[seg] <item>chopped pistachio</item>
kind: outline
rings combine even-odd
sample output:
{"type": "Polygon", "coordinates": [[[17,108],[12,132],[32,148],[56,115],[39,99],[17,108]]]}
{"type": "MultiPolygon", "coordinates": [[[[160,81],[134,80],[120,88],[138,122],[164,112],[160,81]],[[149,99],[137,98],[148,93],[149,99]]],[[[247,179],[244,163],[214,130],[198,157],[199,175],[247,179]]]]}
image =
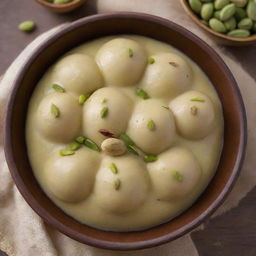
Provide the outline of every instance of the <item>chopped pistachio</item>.
{"type": "Polygon", "coordinates": [[[135,145],[131,138],[125,133],[124,133],[122,134],[121,134],[119,138],[127,145],[131,145],[131,146],[135,145]]]}
{"type": "Polygon", "coordinates": [[[81,144],[83,144],[84,143],[86,138],[84,136],[80,136],[76,138],[75,141],[81,144]]]}
{"type": "Polygon", "coordinates": [[[105,99],[104,97],[101,101],[101,103],[106,103],[107,101],[106,97],[105,99]]]}
{"type": "Polygon", "coordinates": [[[108,107],[103,107],[105,108],[102,108],[100,112],[100,116],[101,118],[105,118],[107,116],[108,112],[108,107]]]}
{"type": "Polygon", "coordinates": [[[130,48],[128,48],[128,54],[130,58],[133,57],[133,50],[130,48]]]}
{"type": "Polygon", "coordinates": [[[154,131],[156,127],[156,126],[153,120],[149,120],[147,124],[147,128],[151,131],[154,131]]]}
{"type": "Polygon", "coordinates": [[[171,109],[167,106],[161,106],[164,108],[168,110],[169,110],[171,109]]]}
{"type": "Polygon", "coordinates": [[[196,98],[192,98],[191,101],[198,102],[205,102],[205,100],[201,98],[195,97],[196,98]]]}
{"type": "Polygon", "coordinates": [[[118,169],[115,163],[111,163],[109,167],[111,170],[113,174],[117,174],[118,173],[118,169]]]}
{"type": "Polygon", "coordinates": [[[179,182],[182,182],[183,180],[183,176],[177,171],[173,171],[173,174],[172,175],[175,180],[179,182]]]}
{"type": "Polygon", "coordinates": [[[56,118],[59,117],[60,113],[59,109],[55,104],[51,104],[51,112],[52,116],[56,118]]]}
{"type": "Polygon", "coordinates": [[[192,106],[190,109],[190,111],[192,115],[196,115],[198,110],[199,109],[195,106],[192,106]]]}
{"type": "Polygon", "coordinates": [[[148,59],[148,63],[151,64],[155,63],[155,59],[153,57],[149,57],[148,59]]]}
{"type": "Polygon", "coordinates": [[[121,182],[120,179],[116,179],[114,182],[114,186],[115,190],[119,190],[121,186],[121,182]]]}
{"type": "Polygon", "coordinates": [[[63,156],[67,156],[75,154],[75,151],[67,149],[63,149],[59,151],[60,155],[63,156]]]}
{"type": "Polygon", "coordinates": [[[138,148],[137,150],[136,146],[131,145],[127,145],[127,150],[131,153],[136,154],[134,155],[139,155],[138,148]]]}
{"type": "Polygon", "coordinates": [[[151,155],[144,155],[144,161],[147,162],[153,162],[157,160],[158,159],[156,155],[149,154],[151,155]]]}
{"type": "Polygon", "coordinates": [[[87,138],[86,138],[84,142],[84,145],[89,148],[95,151],[101,152],[100,151],[100,149],[96,143],[91,140],[87,138]]]}
{"type": "Polygon", "coordinates": [[[71,143],[67,146],[68,151],[69,150],[75,151],[78,150],[81,146],[81,144],[79,142],[75,141],[71,143]]]}
{"type": "Polygon", "coordinates": [[[93,93],[86,93],[88,94],[84,94],[80,95],[78,100],[79,102],[79,104],[83,105],[91,95],[93,93]]]}
{"type": "Polygon", "coordinates": [[[57,84],[53,84],[52,87],[56,92],[59,92],[64,93],[65,91],[65,89],[59,85],[57,84]]]}
{"type": "Polygon", "coordinates": [[[140,88],[137,88],[136,91],[136,95],[145,100],[150,98],[147,92],[140,88]]]}

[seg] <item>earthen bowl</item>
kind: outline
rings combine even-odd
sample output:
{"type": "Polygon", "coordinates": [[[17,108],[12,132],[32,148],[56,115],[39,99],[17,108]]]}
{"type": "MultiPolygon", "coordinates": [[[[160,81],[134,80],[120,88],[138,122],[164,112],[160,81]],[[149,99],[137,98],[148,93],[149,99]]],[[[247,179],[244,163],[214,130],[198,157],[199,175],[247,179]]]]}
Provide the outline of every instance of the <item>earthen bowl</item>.
{"type": "Polygon", "coordinates": [[[240,92],[231,72],[216,52],[196,36],[190,32],[174,23],[164,19],[150,15],[135,13],[114,13],[92,16],[78,20],[61,29],[40,45],[27,60],[16,76],[8,103],[5,124],[5,140],[4,144],[7,163],[16,185],[26,201],[47,223],[72,238],[86,244],[107,249],[126,250],[141,249],[156,246],[173,240],[187,233],[200,224],[216,210],[226,197],[233,186],[238,176],[244,156],[246,141],[246,114],[240,92]],[[131,232],[112,232],[102,231],[82,224],[66,214],[49,199],[39,186],[33,174],[28,158],[25,139],[25,126],[29,100],[37,83],[49,66],[55,62],[59,57],[74,47],[86,42],[100,37],[120,34],[135,34],[152,38],[172,45],[180,50],[198,64],[207,75],[213,84],[222,102],[225,125],[223,150],[216,174],[202,195],[191,207],[174,219],[166,223],[143,231],[131,232]]]}
{"type": "Polygon", "coordinates": [[[200,28],[208,33],[217,43],[230,46],[244,46],[254,44],[256,44],[256,34],[254,34],[248,37],[244,38],[237,38],[225,35],[225,34],[220,33],[216,32],[204,24],[203,24],[199,18],[196,13],[194,13],[189,4],[188,0],[180,0],[180,2],[185,11],[189,16],[200,28]]]}
{"type": "Polygon", "coordinates": [[[71,2],[63,4],[55,4],[48,2],[45,0],[37,0],[38,3],[52,11],[56,13],[67,13],[73,11],[85,3],[86,0],[74,0],[71,2]]]}

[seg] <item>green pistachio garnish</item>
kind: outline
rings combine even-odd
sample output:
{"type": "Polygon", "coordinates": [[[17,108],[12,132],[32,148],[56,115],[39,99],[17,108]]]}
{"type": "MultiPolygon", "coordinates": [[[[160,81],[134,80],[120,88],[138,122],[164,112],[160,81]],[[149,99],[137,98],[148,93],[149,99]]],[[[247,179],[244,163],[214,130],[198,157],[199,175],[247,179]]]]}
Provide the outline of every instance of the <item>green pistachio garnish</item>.
{"type": "Polygon", "coordinates": [[[60,155],[63,156],[67,156],[75,154],[75,151],[68,149],[63,149],[59,151],[60,155]]]}
{"type": "Polygon", "coordinates": [[[143,90],[144,89],[137,88],[136,91],[136,95],[145,100],[150,98],[151,97],[147,94],[148,93],[143,90]]]}
{"type": "Polygon", "coordinates": [[[121,134],[119,138],[127,145],[131,145],[131,146],[135,145],[135,144],[129,136],[125,133],[121,134]]]}
{"type": "Polygon", "coordinates": [[[190,109],[190,111],[192,115],[196,115],[198,110],[199,109],[195,106],[192,106],[190,109]]]}
{"type": "Polygon", "coordinates": [[[156,127],[156,126],[153,120],[149,120],[147,124],[147,128],[151,131],[154,131],[156,127]]]}
{"type": "Polygon", "coordinates": [[[100,116],[101,118],[105,118],[107,116],[108,112],[108,107],[103,107],[105,108],[102,108],[100,112],[100,116]]]}
{"type": "Polygon", "coordinates": [[[59,92],[64,93],[65,91],[65,89],[59,85],[57,84],[53,84],[52,87],[56,92],[59,92]]]}
{"type": "Polygon", "coordinates": [[[95,151],[101,152],[100,151],[100,149],[96,143],[91,140],[87,138],[86,138],[84,142],[84,145],[89,148],[95,151]]]}
{"type": "Polygon", "coordinates": [[[76,138],[75,141],[81,144],[83,144],[84,143],[86,138],[84,136],[80,136],[76,138]]]}
{"type": "Polygon", "coordinates": [[[155,63],[155,59],[153,57],[149,57],[148,59],[148,63],[151,64],[155,63]]]}
{"type": "Polygon", "coordinates": [[[25,32],[29,32],[33,31],[36,27],[36,26],[35,22],[34,22],[30,20],[26,21],[25,21],[19,24],[19,28],[20,30],[25,32]]]}
{"type": "Polygon", "coordinates": [[[59,117],[60,113],[59,109],[55,104],[51,104],[51,110],[50,110],[53,117],[55,118],[59,117]]]}
{"type": "Polygon", "coordinates": [[[155,155],[149,154],[151,155],[144,155],[144,161],[147,162],[153,162],[157,160],[159,158],[155,155]]]}
{"type": "Polygon", "coordinates": [[[107,101],[106,97],[105,99],[104,97],[101,101],[101,103],[106,103],[107,101]]]}
{"type": "Polygon", "coordinates": [[[109,166],[109,167],[111,170],[113,174],[117,174],[118,173],[118,169],[115,163],[111,163],[109,166]]]}
{"type": "Polygon", "coordinates": [[[128,54],[130,58],[133,57],[133,50],[130,48],[128,48],[128,54]]]}
{"type": "Polygon", "coordinates": [[[78,100],[80,105],[83,105],[88,99],[91,95],[93,93],[86,93],[88,94],[84,94],[80,95],[78,100]]]}
{"type": "Polygon", "coordinates": [[[173,174],[172,175],[175,180],[179,182],[182,182],[183,180],[183,176],[177,171],[173,171],[173,174]]]}
{"type": "Polygon", "coordinates": [[[205,102],[205,100],[201,98],[195,97],[196,98],[192,98],[191,101],[198,102],[205,102]]]}
{"type": "Polygon", "coordinates": [[[121,182],[120,179],[116,179],[114,182],[114,186],[115,190],[119,190],[121,186],[121,182]]]}
{"type": "Polygon", "coordinates": [[[161,106],[164,108],[168,110],[169,110],[171,109],[167,106],[161,106]]]}
{"type": "Polygon", "coordinates": [[[75,141],[71,143],[67,146],[68,151],[69,150],[75,151],[78,150],[81,146],[81,144],[75,141]]]}
{"type": "Polygon", "coordinates": [[[136,147],[136,146],[131,145],[127,145],[127,150],[131,153],[137,155],[139,155],[139,152],[137,148],[136,147]]]}

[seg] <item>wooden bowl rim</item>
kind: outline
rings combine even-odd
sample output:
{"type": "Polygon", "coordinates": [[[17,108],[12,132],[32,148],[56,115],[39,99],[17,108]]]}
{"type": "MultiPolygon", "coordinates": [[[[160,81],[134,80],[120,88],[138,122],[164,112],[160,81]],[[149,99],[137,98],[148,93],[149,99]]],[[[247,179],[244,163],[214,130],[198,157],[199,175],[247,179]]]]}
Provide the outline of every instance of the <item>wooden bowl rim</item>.
{"type": "Polygon", "coordinates": [[[227,35],[216,32],[205,25],[201,22],[197,15],[193,12],[188,3],[188,0],[180,0],[180,2],[182,6],[186,12],[194,22],[198,25],[203,29],[216,36],[220,38],[228,40],[233,42],[242,43],[256,42],[256,34],[250,36],[245,38],[239,38],[227,36],[227,35]]]}
{"type": "Polygon", "coordinates": [[[44,0],[37,0],[37,2],[41,4],[50,8],[59,9],[61,9],[74,6],[74,5],[85,2],[85,0],[74,0],[71,2],[63,4],[56,4],[48,2],[44,0]]]}
{"type": "Polygon", "coordinates": [[[18,189],[26,201],[35,212],[44,220],[56,229],[65,234],[71,238],[83,243],[93,246],[105,249],[120,250],[132,250],[149,248],[163,244],[178,238],[187,233],[199,225],[210,215],[217,209],[227,196],[239,175],[244,158],[247,138],[247,129],[246,114],[242,98],[237,84],[231,72],[225,63],[215,51],[198,37],[184,28],[168,20],[155,16],[142,13],[126,12],[117,13],[99,14],[86,17],[76,21],[64,27],[41,43],[26,61],[16,76],[8,101],[6,114],[4,124],[4,147],[6,159],[9,168],[13,179],[18,189]],[[165,235],[153,239],[129,243],[123,242],[116,242],[97,239],[80,233],[68,227],[63,223],[50,215],[46,208],[42,207],[28,191],[20,175],[15,163],[13,151],[11,145],[11,133],[10,129],[11,125],[12,109],[18,89],[27,70],[37,57],[50,45],[56,40],[65,34],[81,26],[98,21],[113,19],[131,19],[140,20],[161,25],[182,34],[187,38],[195,42],[213,58],[218,62],[218,64],[225,72],[229,78],[231,86],[237,101],[240,106],[237,114],[241,120],[240,125],[241,134],[239,143],[239,147],[236,160],[229,179],[225,186],[214,202],[200,215],[195,218],[190,222],[179,229],[165,235]]]}

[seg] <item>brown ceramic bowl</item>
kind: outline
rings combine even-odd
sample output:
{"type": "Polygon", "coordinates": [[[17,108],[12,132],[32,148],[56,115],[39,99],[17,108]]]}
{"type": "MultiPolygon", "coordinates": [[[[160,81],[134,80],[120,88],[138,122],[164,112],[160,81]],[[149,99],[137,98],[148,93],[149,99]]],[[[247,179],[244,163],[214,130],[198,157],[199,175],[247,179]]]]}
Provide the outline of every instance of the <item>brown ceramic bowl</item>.
{"type": "Polygon", "coordinates": [[[244,156],[246,140],[246,114],[240,93],[236,83],[230,71],[214,50],[190,32],[170,21],[157,17],[144,14],[132,13],[117,13],[91,16],[77,21],[61,29],[40,45],[26,62],[16,76],[11,95],[9,99],[5,124],[5,152],[8,165],[13,178],[22,195],[28,203],[44,220],[55,228],[74,239],[86,244],[103,248],[122,250],[140,249],[159,245],[175,239],[192,230],[213,213],[223,201],[233,186],[238,176],[244,156]],[[74,47],[93,39],[105,36],[120,34],[136,34],[156,39],[172,45],[180,50],[197,63],[208,76],[215,87],[222,102],[225,121],[224,144],[221,157],[216,174],[200,198],[186,211],[174,219],[166,223],[143,231],[131,232],[106,232],[82,224],[66,214],[60,209],[47,197],[38,184],[31,169],[26,149],[25,132],[26,115],[30,98],[35,86],[46,70],[53,63],[62,55],[74,47]]]}
{"type": "Polygon", "coordinates": [[[54,12],[59,13],[67,13],[72,11],[76,9],[85,3],[86,0],[74,0],[71,2],[64,4],[55,4],[48,2],[45,0],[37,0],[37,2],[41,4],[43,6],[54,12]]]}
{"type": "Polygon", "coordinates": [[[186,12],[190,17],[200,28],[209,33],[209,34],[216,42],[224,45],[237,46],[243,46],[253,44],[253,43],[256,44],[256,34],[250,36],[246,38],[238,38],[227,36],[227,35],[216,32],[207,26],[203,24],[195,13],[194,13],[189,5],[188,0],[180,0],[180,2],[186,12]]]}

